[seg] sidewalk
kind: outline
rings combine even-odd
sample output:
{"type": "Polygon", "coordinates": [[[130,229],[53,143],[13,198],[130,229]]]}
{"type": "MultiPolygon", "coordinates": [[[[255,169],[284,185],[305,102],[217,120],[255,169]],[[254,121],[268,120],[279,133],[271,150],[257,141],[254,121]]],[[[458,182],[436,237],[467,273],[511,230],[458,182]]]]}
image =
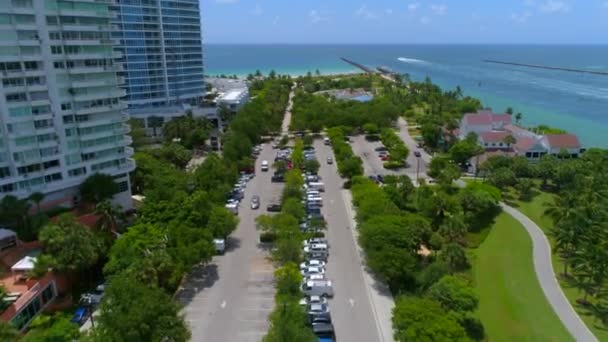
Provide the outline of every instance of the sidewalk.
{"type": "Polygon", "coordinates": [[[371,275],[364,262],[364,253],[358,243],[358,230],[356,229],[355,212],[352,203],[352,193],[348,190],[342,190],[342,195],[350,221],[352,234],[354,242],[358,251],[358,258],[362,268],[363,276],[375,319],[379,335],[383,339],[379,342],[393,342],[392,311],[395,304],[391,293],[388,287],[384,284],[379,282],[371,275]]]}

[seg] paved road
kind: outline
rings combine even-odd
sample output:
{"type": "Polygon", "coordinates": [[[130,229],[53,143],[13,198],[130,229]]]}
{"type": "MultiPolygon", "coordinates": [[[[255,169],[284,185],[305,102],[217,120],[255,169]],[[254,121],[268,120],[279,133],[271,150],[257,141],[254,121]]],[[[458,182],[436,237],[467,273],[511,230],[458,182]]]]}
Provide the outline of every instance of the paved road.
{"type": "Polygon", "coordinates": [[[355,229],[354,215],[350,207],[350,199],[344,193],[349,193],[341,188],[344,181],[338,174],[335,164],[329,165],[325,162],[328,156],[334,157],[333,152],[329,146],[324,146],[321,140],[315,140],[316,155],[322,165],[319,174],[325,184],[326,190],[323,196],[324,205],[322,210],[328,224],[327,236],[330,244],[330,257],[328,261],[327,276],[333,281],[335,297],[330,300],[330,308],[338,341],[366,342],[385,341],[392,341],[392,327],[390,323],[392,305],[392,298],[382,286],[377,286],[364,269],[361,254],[352,231],[355,229]]]}
{"type": "Polygon", "coordinates": [[[229,240],[228,250],[225,255],[214,257],[211,263],[192,272],[184,288],[176,297],[185,305],[184,313],[192,331],[192,341],[238,341],[249,342],[260,341],[269,328],[268,316],[274,305],[273,265],[266,259],[267,253],[258,244],[258,233],[255,227],[255,217],[266,212],[264,207],[271,202],[277,203],[280,197],[281,185],[270,182],[271,172],[259,172],[262,159],[273,160],[274,153],[269,145],[265,145],[256,164],[256,175],[249,183],[239,209],[240,224],[229,240]],[[251,197],[256,194],[261,198],[260,210],[251,210],[249,206],[251,197]]]}
{"type": "Polygon", "coordinates": [[[536,275],[542,289],[548,301],[564,325],[576,340],[585,342],[598,341],[597,339],[581,319],[565,296],[558,282],[555,274],[553,268],[551,256],[551,248],[548,239],[540,228],[526,216],[519,211],[501,202],[502,209],[512,216],[524,226],[531,238],[533,243],[533,259],[536,275]]]}
{"type": "Polygon", "coordinates": [[[398,129],[399,127],[398,135],[403,141],[410,151],[407,161],[409,165],[411,165],[408,175],[415,182],[417,181],[416,176],[416,168],[419,167],[418,173],[419,177],[424,179],[428,178],[427,174],[426,174],[428,166],[432,158],[424,149],[418,147],[417,142],[412,138],[407,129],[408,126],[406,121],[401,117],[398,120],[398,129]],[[418,151],[422,154],[420,158],[415,157],[414,151],[418,151]]]}
{"type": "Polygon", "coordinates": [[[289,95],[289,98],[285,113],[282,124],[282,136],[290,134],[289,133],[289,127],[291,120],[291,110],[293,106],[293,98],[295,94],[295,90],[298,84],[294,82],[289,95]]]}

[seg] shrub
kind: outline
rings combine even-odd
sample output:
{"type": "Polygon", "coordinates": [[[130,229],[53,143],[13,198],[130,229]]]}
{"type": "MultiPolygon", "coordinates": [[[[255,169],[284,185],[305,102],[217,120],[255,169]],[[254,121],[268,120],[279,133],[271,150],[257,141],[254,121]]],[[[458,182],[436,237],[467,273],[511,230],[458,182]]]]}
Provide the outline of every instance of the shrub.
{"type": "Polygon", "coordinates": [[[275,234],[271,232],[264,232],[260,234],[260,242],[263,243],[273,243],[276,239],[276,234],[275,234]]]}
{"type": "Polygon", "coordinates": [[[388,161],[383,163],[383,167],[386,169],[398,169],[404,167],[404,163],[401,161],[388,161]]]}

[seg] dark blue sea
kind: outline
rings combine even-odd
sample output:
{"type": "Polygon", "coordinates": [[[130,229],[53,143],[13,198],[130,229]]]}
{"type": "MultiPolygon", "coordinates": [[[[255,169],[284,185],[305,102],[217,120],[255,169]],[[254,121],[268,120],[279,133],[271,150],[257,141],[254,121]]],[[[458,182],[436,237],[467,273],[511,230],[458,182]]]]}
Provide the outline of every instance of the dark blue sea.
{"type": "Polygon", "coordinates": [[[523,124],[527,126],[545,124],[565,129],[578,135],[587,146],[608,147],[608,76],[565,72],[485,63],[486,59],[608,72],[608,46],[469,45],[209,45],[205,47],[206,74],[235,74],[243,76],[258,69],[266,73],[273,69],[280,73],[296,75],[319,69],[323,74],[358,71],[339,59],[345,57],[372,67],[386,66],[397,72],[409,74],[415,80],[422,80],[427,76],[444,88],[454,88],[459,84],[466,94],[480,98],[486,106],[500,112],[511,106],[517,112],[523,113],[523,124]]]}

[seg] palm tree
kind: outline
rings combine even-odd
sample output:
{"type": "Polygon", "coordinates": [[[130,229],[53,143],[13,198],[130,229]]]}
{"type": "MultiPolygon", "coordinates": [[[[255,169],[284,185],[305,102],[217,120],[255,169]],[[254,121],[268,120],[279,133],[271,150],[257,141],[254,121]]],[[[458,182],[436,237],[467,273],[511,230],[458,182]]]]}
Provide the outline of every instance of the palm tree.
{"type": "Polygon", "coordinates": [[[35,203],[37,211],[37,214],[40,214],[40,203],[44,200],[45,196],[43,193],[39,192],[34,192],[27,198],[31,201],[35,203]]]}
{"type": "Polygon", "coordinates": [[[518,112],[515,117],[516,121],[516,124],[519,124],[520,123],[523,116],[521,112],[518,112]]]}
{"type": "Polygon", "coordinates": [[[456,271],[464,269],[468,267],[468,261],[464,249],[458,244],[454,243],[450,243],[445,246],[442,250],[440,256],[442,260],[446,261],[450,269],[450,273],[452,274],[456,271]]]}
{"type": "Polygon", "coordinates": [[[94,212],[99,218],[96,225],[99,230],[103,231],[116,235],[117,231],[119,227],[119,221],[124,219],[124,213],[120,207],[116,205],[113,205],[109,200],[105,200],[97,204],[94,212]]]}
{"type": "Polygon", "coordinates": [[[464,222],[464,218],[460,215],[449,215],[444,220],[439,228],[439,231],[442,237],[448,242],[456,242],[464,237],[467,231],[467,228],[464,222]]]}
{"type": "Polygon", "coordinates": [[[518,141],[511,135],[507,135],[503,140],[504,143],[508,145],[512,145],[516,143],[518,141]]]}
{"type": "Polygon", "coordinates": [[[508,115],[512,115],[514,112],[513,108],[511,107],[507,107],[506,112],[508,115]]]}

